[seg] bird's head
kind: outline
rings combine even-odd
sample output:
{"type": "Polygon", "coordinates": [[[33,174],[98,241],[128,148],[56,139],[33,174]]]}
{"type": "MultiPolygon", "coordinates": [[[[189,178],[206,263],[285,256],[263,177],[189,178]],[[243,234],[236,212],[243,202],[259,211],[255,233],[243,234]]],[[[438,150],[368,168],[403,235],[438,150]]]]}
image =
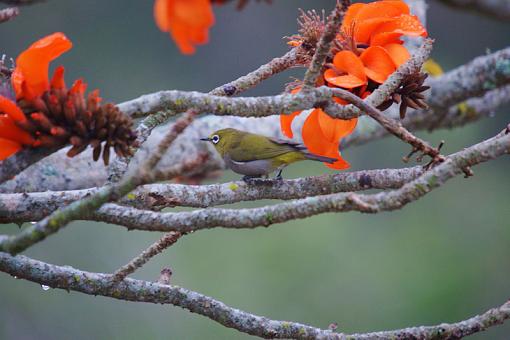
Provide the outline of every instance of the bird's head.
{"type": "Polygon", "coordinates": [[[200,140],[209,142],[215,147],[218,152],[222,157],[239,141],[242,136],[244,132],[231,128],[224,129],[218,130],[212,133],[209,137],[205,138],[201,138],[200,140]]]}

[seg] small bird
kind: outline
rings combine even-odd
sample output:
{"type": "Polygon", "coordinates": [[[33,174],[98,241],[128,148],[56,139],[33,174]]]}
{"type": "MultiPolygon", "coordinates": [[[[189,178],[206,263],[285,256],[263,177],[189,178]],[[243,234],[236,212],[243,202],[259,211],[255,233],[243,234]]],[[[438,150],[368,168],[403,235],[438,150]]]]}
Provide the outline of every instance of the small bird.
{"type": "Polygon", "coordinates": [[[278,171],[277,175],[274,179],[282,179],[281,175],[283,168],[292,163],[306,159],[329,163],[334,163],[337,159],[317,155],[309,153],[304,146],[292,142],[273,139],[268,137],[231,128],[216,131],[206,138],[201,138],[201,140],[211,142],[223,159],[227,167],[236,173],[244,175],[243,180],[247,181],[264,176],[266,177],[274,171],[278,171]]]}

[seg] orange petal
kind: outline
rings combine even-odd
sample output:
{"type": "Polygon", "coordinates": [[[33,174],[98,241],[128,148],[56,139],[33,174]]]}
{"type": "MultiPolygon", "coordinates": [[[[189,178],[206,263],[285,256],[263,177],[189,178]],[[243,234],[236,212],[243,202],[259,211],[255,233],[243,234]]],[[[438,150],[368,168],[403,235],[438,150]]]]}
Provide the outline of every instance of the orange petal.
{"type": "Polygon", "coordinates": [[[394,20],[390,18],[386,18],[380,17],[382,18],[377,18],[369,19],[362,21],[358,22],[355,27],[354,38],[357,43],[363,43],[367,44],[370,42],[370,38],[372,34],[379,26],[392,20],[394,20]]]}
{"type": "Polygon", "coordinates": [[[290,114],[286,115],[283,115],[285,114],[280,115],[280,125],[282,133],[289,138],[293,138],[292,126],[292,122],[296,116],[300,114],[302,112],[300,111],[296,111],[290,114]]]}
{"type": "Polygon", "coordinates": [[[6,139],[0,138],[0,160],[4,160],[19,151],[22,147],[19,143],[6,139]]]}
{"type": "Polygon", "coordinates": [[[369,3],[365,6],[359,10],[355,17],[356,20],[360,22],[366,20],[376,18],[391,18],[399,16],[403,14],[409,14],[410,11],[408,6],[405,2],[398,0],[387,0],[383,1],[377,1],[369,3]]]}
{"type": "Polygon", "coordinates": [[[371,36],[373,37],[370,40],[370,46],[382,46],[390,44],[401,44],[403,43],[401,39],[402,35],[401,33],[393,32],[381,32],[371,36]]]}
{"type": "Polygon", "coordinates": [[[334,169],[346,169],[350,167],[349,163],[342,159],[339,150],[339,141],[333,142],[327,141],[322,133],[319,122],[320,109],[315,109],[310,114],[305,121],[302,132],[303,141],[309,152],[319,155],[338,159],[334,164],[323,163],[327,166],[334,169]]]}
{"type": "Polygon", "coordinates": [[[410,57],[410,53],[408,51],[403,45],[397,44],[389,44],[384,46],[384,48],[388,53],[392,59],[394,63],[397,68],[401,65],[405,63],[410,57]]]}
{"type": "Polygon", "coordinates": [[[362,8],[368,4],[362,3],[355,3],[351,5],[350,5],[347,11],[344,16],[342,23],[342,27],[341,30],[345,32],[347,30],[349,30],[357,15],[362,8]]]}
{"type": "MultiPolygon", "coordinates": [[[[300,114],[303,111],[296,111],[292,113],[287,115],[280,115],[280,125],[282,133],[289,138],[293,138],[292,126],[292,122],[296,116],[300,114]]],[[[301,90],[301,86],[297,86],[290,91],[291,94],[295,94],[299,92],[301,90]]]]}
{"type": "Polygon", "coordinates": [[[327,150],[327,144],[322,132],[318,119],[319,114],[321,110],[319,109],[314,109],[309,115],[305,121],[302,130],[302,136],[304,144],[311,153],[319,155],[324,155],[327,150]]]}
{"type": "Polygon", "coordinates": [[[404,1],[377,1],[368,4],[359,10],[355,17],[355,23],[356,27],[355,38],[357,42],[368,43],[370,37],[372,33],[379,25],[383,24],[393,18],[400,16],[400,15],[409,13],[409,7],[404,1]]]}
{"type": "Polygon", "coordinates": [[[72,94],[79,94],[83,96],[86,90],[87,86],[87,84],[83,82],[84,81],[80,78],[74,82],[70,90],[68,91],[72,94]]]}
{"type": "Polygon", "coordinates": [[[365,71],[368,77],[374,81],[379,83],[383,83],[396,69],[395,65],[392,59],[388,53],[384,48],[377,46],[372,46],[368,48],[361,54],[360,58],[363,62],[365,66],[365,71]]]}
{"type": "Polygon", "coordinates": [[[339,151],[339,141],[335,141],[337,142],[324,142],[325,146],[325,150],[322,156],[333,158],[338,160],[333,163],[322,163],[325,165],[330,168],[337,170],[342,170],[350,168],[350,164],[341,157],[341,153],[339,151]]]}
{"type": "Polygon", "coordinates": [[[7,139],[14,141],[21,144],[28,145],[33,145],[34,141],[30,134],[18,127],[11,118],[11,117],[4,114],[0,114],[0,138],[7,139]]]}
{"type": "Polygon", "coordinates": [[[349,163],[346,161],[340,156],[338,156],[338,160],[334,163],[330,164],[331,163],[323,163],[328,167],[337,170],[345,170],[350,168],[350,163],[349,163]]]}
{"type": "Polygon", "coordinates": [[[157,26],[161,31],[168,32],[169,30],[169,20],[170,16],[169,11],[169,4],[167,0],[155,0],[153,11],[155,20],[157,26]]]}
{"type": "Polygon", "coordinates": [[[333,118],[321,110],[318,116],[318,121],[323,134],[326,139],[331,142],[338,142],[342,138],[352,133],[357,123],[357,118],[347,120],[335,118],[333,118]]]}
{"type": "Polygon", "coordinates": [[[210,0],[156,0],[154,7],[154,15],[157,26],[163,31],[169,32],[172,37],[183,54],[191,54],[195,52],[195,45],[207,43],[208,39],[208,30],[214,23],[214,16],[210,0]]]}
{"type": "Polygon", "coordinates": [[[343,75],[339,76],[333,69],[327,69],[324,74],[324,79],[329,83],[336,86],[349,89],[361,86],[366,83],[366,79],[364,80],[358,78],[352,75],[343,75]]]}
{"type": "Polygon", "coordinates": [[[51,87],[57,89],[66,89],[66,86],[64,78],[64,72],[65,70],[63,66],[59,66],[55,69],[51,82],[51,87]]]}
{"type": "Polygon", "coordinates": [[[49,63],[56,58],[71,48],[72,44],[63,33],[57,32],[40,39],[19,55],[16,61],[16,66],[11,81],[16,94],[17,98],[24,98],[30,100],[43,94],[49,88],[48,73],[49,63]]]}
{"type": "Polygon", "coordinates": [[[12,120],[22,122],[26,120],[26,117],[21,109],[14,102],[7,98],[2,96],[0,96],[0,113],[3,113],[9,116],[12,120]]]}
{"type": "MultiPolygon", "coordinates": [[[[417,17],[413,15],[404,14],[399,16],[388,22],[381,25],[375,30],[372,32],[372,36],[371,43],[380,43],[381,37],[376,37],[382,33],[390,32],[402,35],[413,36],[420,36],[425,37],[427,36],[427,32],[417,17]]],[[[384,40],[388,40],[387,38],[384,40]]]]}
{"type": "Polygon", "coordinates": [[[341,51],[336,53],[333,60],[334,65],[338,70],[354,76],[362,80],[366,80],[366,76],[364,72],[363,64],[359,57],[351,51],[341,51]]]}

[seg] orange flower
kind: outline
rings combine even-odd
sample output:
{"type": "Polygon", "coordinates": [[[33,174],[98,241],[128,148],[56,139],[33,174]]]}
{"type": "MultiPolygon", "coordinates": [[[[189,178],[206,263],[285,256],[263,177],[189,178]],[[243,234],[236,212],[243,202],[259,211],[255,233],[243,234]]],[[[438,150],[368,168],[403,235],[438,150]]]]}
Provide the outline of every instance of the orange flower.
{"type": "Polygon", "coordinates": [[[336,54],[333,60],[333,67],[328,69],[324,73],[324,78],[329,84],[343,88],[350,89],[368,84],[368,78],[377,83],[382,83],[402,64],[410,57],[408,51],[402,45],[396,44],[390,44],[384,47],[378,46],[372,46],[363,51],[359,57],[353,51],[341,51],[336,54]]]}
{"type": "MultiPolygon", "coordinates": [[[[354,129],[357,123],[357,118],[346,120],[334,118],[331,117],[320,109],[313,109],[305,121],[302,130],[303,141],[308,150],[312,153],[319,155],[338,159],[334,164],[323,163],[328,167],[339,170],[346,169],[350,167],[349,163],[342,158],[339,150],[339,146],[341,139],[350,134],[354,129]]],[[[302,112],[297,110],[289,115],[280,115],[280,123],[283,134],[289,138],[293,137],[291,125],[295,117],[302,112]]],[[[292,94],[299,92],[299,86],[291,91],[292,94]]],[[[339,99],[334,99],[340,104],[345,104],[345,102],[339,99]]]]}
{"type": "Polygon", "coordinates": [[[372,46],[382,46],[392,43],[402,44],[400,38],[402,35],[415,36],[421,36],[425,37],[427,33],[418,18],[410,13],[408,5],[404,2],[399,0],[383,0],[366,4],[362,3],[357,3],[350,6],[345,16],[342,24],[341,31],[353,36],[354,41],[358,44],[366,44],[372,46]]]}
{"type": "MultiPolygon", "coordinates": [[[[330,85],[350,90],[363,99],[369,94],[366,90],[384,82],[397,68],[409,59],[410,55],[400,39],[402,35],[417,36],[426,36],[427,32],[416,16],[410,15],[409,7],[401,0],[383,0],[366,4],[362,3],[357,3],[350,6],[344,18],[341,29],[337,37],[337,45],[341,50],[334,55],[332,63],[323,75],[324,80],[330,85]]],[[[327,166],[336,169],[346,169],[350,165],[340,156],[339,147],[341,139],[353,132],[358,119],[345,120],[332,118],[320,109],[314,109],[307,118],[304,123],[302,131],[303,142],[310,152],[320,155],[338,159],[336,163],[327,166]]],[[[283,134],[289,138],[293,138],[292,127],[292,121],[300,112],[280,116],[280,123],[283,134]]],[[[346,105],[344,101],[334,98],[339,104],[346,105]]],[[[292,91],[292,93],[298,92],[299,88],[292,91]]]]}
{"type": "Polygon", "coordinates": [[[16,61],[16,66],[11,79],[13,88],[16,94],[16,99],[22,99],[31,100],[42,95],[49,87],[48,73],[50,62],[65,52],[72,48],[72,44],[63,33],[58,32],[45,37],[39,40],[33,44],[26,50],[19,55],[16,61]]]}
{"type": "Polygon", "coordinates": [[[214,23],[214,16],[210,0],[156,0],[154,4],[154,15],[157,26],[162,31],[169,32],[172,37],[183,54],[193,54],[195,51],[195,45],[205,44],[208,40],[208,30],[214,23]]]}
{"type": "MultiPolygon", "coordinates": [[[[51,61],[72,47],[72,43],[67,39],[63,33],[55,33],[39,40],[19,55],[16,61],[16,67],[11,78],[11,82],[17,99],[21,100],[34,101],[49,89],[48,70],[51,61]]],[[[27,121],[27,118],[21,109],[16,103],[5,97],[0,96],[0,161],[19,151],[24,146],[37,146],[39,143],[26,131],[17,126],[27,121]]]]}
{"type": "Polygon", "coordinates": [[[346,120],[334,118],[331,117],[320,109],[314,109],[307,118],[304,123],[302,131],[303,142],[310,152],[315,154],[338,159],[334,164],[323,163],[328,167],[339,170],[348,169],[351,165],[342,158],[339,149],[341,139],[352,133],[357,123],[357,118],[346,120]]]}

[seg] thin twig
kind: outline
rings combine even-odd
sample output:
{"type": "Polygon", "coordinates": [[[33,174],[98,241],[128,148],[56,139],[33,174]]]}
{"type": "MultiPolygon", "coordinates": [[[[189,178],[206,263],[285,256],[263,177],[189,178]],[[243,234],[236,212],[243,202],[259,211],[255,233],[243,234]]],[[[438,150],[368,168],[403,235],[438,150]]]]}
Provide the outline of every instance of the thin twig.
{"type": "Polygon", "coordinates": [[[436,163],[444,161],[444,156],[441,155],[438,148],[434,148],[430,146],[423,140],[415,136],[405,128],[403,127],[401,123],[394,120],[383,114],[377,109],[369,104],[364,100],[348,91],[338,88],[334,90],[334,95],[347,101],[353,104],[375,120],[388,131],[405,142],[413,146],[413,151],[419,151],[431,157],[433,162],[436,163]]]}
{"type": "Polygon", "coordinates": [[[339,31],[345,12],[350,4],[350,0],[343,0],[337,3],[331,14],[328,17],[326,26],[317,44],[316,49],[311,62],[304,76],[303,83],[303,90],[314,87],[318,77],[330,52],[332,43],[339,31]]]}
{"type": "Polygon", "coordinates": [[[115,284],[123,280],[128,276],[133,273],[144,265],[153,257],[159,254],[172,245],[178,241],[178,240],[184,235],[178,232],[168,232],[161,238],[128,263],[120,268],[112,274],[111,283],[115,284]]]}

